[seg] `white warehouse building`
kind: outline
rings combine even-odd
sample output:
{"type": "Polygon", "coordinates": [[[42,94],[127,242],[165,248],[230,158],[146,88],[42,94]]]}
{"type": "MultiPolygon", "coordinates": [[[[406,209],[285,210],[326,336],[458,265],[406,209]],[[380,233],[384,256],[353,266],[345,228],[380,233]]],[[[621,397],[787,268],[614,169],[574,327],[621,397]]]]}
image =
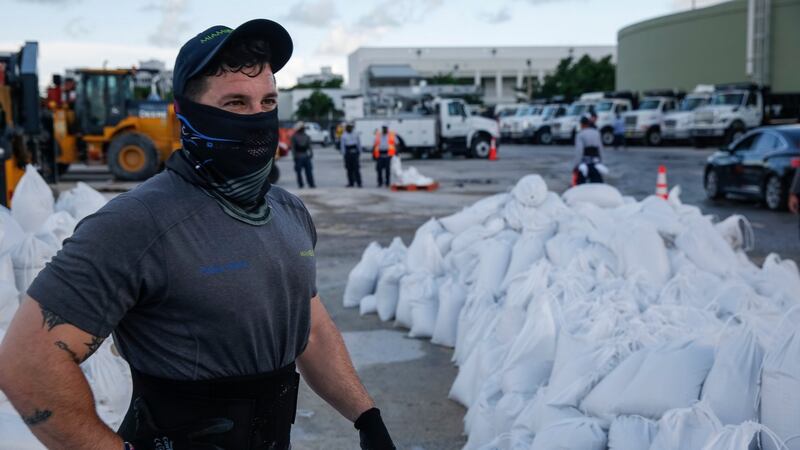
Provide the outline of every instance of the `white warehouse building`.
{"type": "Polygon", "coordinates": [[[576,60],[585,54],[597,60],[610,54],[616,63],[616,46],[515,46],[513,47],[421,47],[383,48],[361,47],[348,56],[348,88],[352,91],[366,90],[367,76],[370,67],[408,65],[423,78],[449,74],[460,79],[472,80],[474,85],[482,89],[484,103],[489,104],[516,102],[516,93],[524,87],[526,78],[533,77],[543,80],[544,76],[554,71],[561,59],[572,55],[576,60]]]}

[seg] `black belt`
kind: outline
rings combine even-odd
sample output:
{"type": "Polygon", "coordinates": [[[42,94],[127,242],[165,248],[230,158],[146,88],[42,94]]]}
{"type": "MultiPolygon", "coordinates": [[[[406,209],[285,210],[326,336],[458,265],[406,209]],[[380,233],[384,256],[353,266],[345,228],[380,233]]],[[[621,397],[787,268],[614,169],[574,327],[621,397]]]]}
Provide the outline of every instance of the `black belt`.
{"type": "Polygon", "coordinates": [[[345,147],[345,151],[348,153],[359,153],[359,149],[357,145],[346,145],[345,147]]]}
{"type": "MultiPolygon", "coordinates": [[[[224,418],[233,422],[233,428],[224,433],[210,437],[208,442],[226,450],[264,450],[269,449],[282,450],[290,448],[290,431],[295,419],[299,377],[293,364],[265,374],[194,381],[167,380],[144,374],[131,368],[133,387],[132,406],[138,397],[145,401],[159,429],[167,430],[191,427],[192,424],[211,419],[224,418]]],[[[133,406],[128,412],[118,433],[126,440],[136,441],[136,419],[133,406]]]]}
{"type": "Polygon", "coordinates": [[[598,157],[600,156],[599,147],[595,146],[585,146],[583,150],[583,156],[586,157],[598,157]]]}

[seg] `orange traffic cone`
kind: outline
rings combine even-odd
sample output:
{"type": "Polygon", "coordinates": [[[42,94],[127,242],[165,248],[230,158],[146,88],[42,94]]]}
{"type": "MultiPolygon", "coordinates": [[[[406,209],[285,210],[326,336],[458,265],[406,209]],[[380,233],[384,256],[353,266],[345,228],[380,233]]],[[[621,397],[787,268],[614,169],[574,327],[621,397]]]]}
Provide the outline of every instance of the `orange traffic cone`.
{"type": "Polygon", "coordinates": [[[658,173],[656,187],[656,196],[660,197],[666,200],[668,197],[668,189],[666,168],[664,165],[660,165],[658,169],[658,173]]]}
{"type": "Polygon", "coordinates": [[[496,139],[492,137],[491,141],[489,155],[488,159],[491,161],[496,161],[498,158],[496,144],[496,139]]]}

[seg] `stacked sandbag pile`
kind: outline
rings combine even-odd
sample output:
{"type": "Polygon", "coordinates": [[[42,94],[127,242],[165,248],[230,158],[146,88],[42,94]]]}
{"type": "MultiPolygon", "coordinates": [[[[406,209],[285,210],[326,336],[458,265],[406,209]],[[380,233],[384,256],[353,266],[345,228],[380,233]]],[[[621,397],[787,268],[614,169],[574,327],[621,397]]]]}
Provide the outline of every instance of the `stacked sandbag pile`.
{"type": "Polygon", "coordinates": [[[432,184],[435,181],[431,178],[423,175],[414,167],[410,166],[406,169],[403,168],[402,162],[400,156],[391,158],[390,168],[393,181],[393,184],[403,186],[423,186],[432,184]]]}
{"type": "MultiPolygon", "coordinates": [[[[48,261],[59,251],[64,240],[72,234],[78,222],[99,209],[106,203],[105,197],[84,183],[80,183],[74,188],[61,194],[56,202],[50,188],[33,167],[28,166],[14,193],[11,211],[0,206],[0,342],[29,286],[48,261]]],[[[113,340],[110,336],[90,359],[81,366],[92,389],[100,417],[114,430],[120,425],[130,401],[131,389],[130,371],[125,360],[118,355],[113,344],[113,340]]],[[[0,390],[0,448],[35,449],[44,448],[29,431],[4,394],[0,390]]]]}
{"type": "Polygon", "coordinates": [[[652,196],[638,202],[607,185],[581,185],[559,196],[550,192],[540,176],[524,176],[510,192],[488,197],[452,216],[428,221],[417,231],[403,265],[376,264],[387,252],[374,242],[354,272],[372,269],[357,295],[346,297],[345,306],[357,306],[383,280],[394,287],[374,303],[383,320],[395,319],[395,325],[411,329],[410,336],[432,338],[433,343],[455,347],[453,359],[459,370],[449,396],[469,409],[465,419],[466,449],[666,449],[747,450],[755,438],[765,449],[800,448],[800,382],[800,277],[795,263],[770,254],[761,268],[750,262],[744,250],[752,245],[752,232],[745,218],[736,216],[716,224],[695,207],[680,203],[678,187],[667,200],[652,196]]]}

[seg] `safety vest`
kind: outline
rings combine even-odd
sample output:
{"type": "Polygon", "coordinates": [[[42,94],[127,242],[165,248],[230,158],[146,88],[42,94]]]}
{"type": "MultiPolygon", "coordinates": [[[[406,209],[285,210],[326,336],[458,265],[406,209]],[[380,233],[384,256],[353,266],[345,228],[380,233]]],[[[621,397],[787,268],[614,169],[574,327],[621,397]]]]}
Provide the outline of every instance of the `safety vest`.
{"type": "MultiPolygon", "coordinates": [[[[395,142],[396,140],[395,133],[389,130],[388,135],[388,156],[392,157],[396,155],[396,146],[395,142]]],[[[373,154],[375,158],[380,158],[380,147],[382,134],[381,131],[376,132],[374,148],[373,149],[373,154]]]]}

